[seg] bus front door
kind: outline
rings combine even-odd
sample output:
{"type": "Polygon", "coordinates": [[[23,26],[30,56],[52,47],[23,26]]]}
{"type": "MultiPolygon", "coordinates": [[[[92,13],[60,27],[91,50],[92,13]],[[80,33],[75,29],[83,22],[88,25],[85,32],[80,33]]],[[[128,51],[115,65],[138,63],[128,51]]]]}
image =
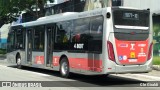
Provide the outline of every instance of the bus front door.
{"type": "Polygon", "coordinates": [[[53,42],[52,37],[52,28],[50,27],[48,27],[46,32],[47,36],[46,34],[47,39],[46,42],[47,40],[46,47],[46,65],[47,67],[51,67],[52,65],[52,60],[53,52],[52,54],[53,48],[53,44],[52,40],[53,42]]]}
{"type": "Polygon", "coordinates": [[[27,58],[27,64],[32,64],[32,29],[28,29],[30,30],[27,30],[27,47],[26,52],[27,50],[27,56],[26,54],[27,58]]]}

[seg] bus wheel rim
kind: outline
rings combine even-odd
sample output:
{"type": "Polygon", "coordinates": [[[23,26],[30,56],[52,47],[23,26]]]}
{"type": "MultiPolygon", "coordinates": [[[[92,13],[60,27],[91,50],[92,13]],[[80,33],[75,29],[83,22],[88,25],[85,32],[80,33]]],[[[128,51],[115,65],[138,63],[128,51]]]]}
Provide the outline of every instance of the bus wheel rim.
{"type": "Polygon", "coordinates": [[[21,63],[21,59],[19,57],[17,60],[17,65],[20,65],[21,63]]]}
{"type": "Polygon", "coordinates": [[[64,62],[63,64],[62,62],[62,66],[61,70],[63,75],[66,75],[68,70],[68,67],[66,62],[64,62]]]}

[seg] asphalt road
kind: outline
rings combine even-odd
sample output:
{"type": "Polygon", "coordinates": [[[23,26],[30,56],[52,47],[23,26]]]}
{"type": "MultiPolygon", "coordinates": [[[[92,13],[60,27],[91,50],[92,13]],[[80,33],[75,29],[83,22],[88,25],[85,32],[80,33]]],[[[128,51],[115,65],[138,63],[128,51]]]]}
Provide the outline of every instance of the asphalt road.
{"type": "MultiPolygon", "coordinates": [[[[157,83],[156,81],[160,81],[160,77],[158,76],[153,76],[156,74],[150,74],[152,73],[146,74],[133,74],[111,75],[107,76],[109,77],[101,76],[88,76],[76,74],[72,74],[72,77],[68,79],[62,78],[60,76],[59,72],[34,68],[25,67],[22,69],[17,69],[16,66],[7,64],[7,62],[3,60],[0,60],[0,82],[3,81],[3,82],[18,81],[23,81],[20,83],[30,83],[35,82],[40,83],[43,85],[41,86],[45,85],[49,87],[2,87],[2,85],[0,85],[0,90],[24,90],[22,89],[26,90],[26,89],[30,90],[34,89],[33,90],[39,89],[38,90],[75,90],[90,90],[88,89],[97,90],[97,89],[104,90],[129,90],[127,89],[134,90],[138,90],[136,89],[145,90],[158,90],[160,89],[160,83],[158,83],[158,85],[159,87],[146,87],[145,84],[150,83],[157,83]],[[150,81],[154,81],[154,82],[150,82],[150,81]]],[[[159,72],[154,71],[153,73],[155,73],[155,72],[160,75],[159,72]]]]}

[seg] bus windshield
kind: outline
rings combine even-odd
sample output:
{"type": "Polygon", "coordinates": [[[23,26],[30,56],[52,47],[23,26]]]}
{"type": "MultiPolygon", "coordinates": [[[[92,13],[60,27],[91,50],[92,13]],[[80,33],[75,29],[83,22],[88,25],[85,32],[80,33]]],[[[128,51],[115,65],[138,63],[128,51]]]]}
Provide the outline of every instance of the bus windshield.
{"type": "MultiPolygon", "coordinates": [[[[149,27],[149,11],[147,10],[143,10],[139,11],[141,10],[137,10],[121,9],[115,9],[117,10],[113,10],[113,16],[114,24],[116,28],[128,28],[132,26],[132,27],[137,27],[138,30],[139,29],[148,29],[149,27]]],[[[135,29],[137,29],[135,28],[133,28],[135,29]]]]}

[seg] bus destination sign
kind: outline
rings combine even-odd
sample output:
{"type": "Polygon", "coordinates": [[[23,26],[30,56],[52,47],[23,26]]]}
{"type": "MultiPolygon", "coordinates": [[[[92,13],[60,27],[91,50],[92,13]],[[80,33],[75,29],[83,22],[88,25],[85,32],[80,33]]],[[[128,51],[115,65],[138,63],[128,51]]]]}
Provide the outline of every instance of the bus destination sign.
{"type": "Polygon", "coordinates": [[[139,14],[138,13],[128,12],[124,12],[123,14],[123,18],[126,19],[140,20],[139,19],[139,14]]]}

